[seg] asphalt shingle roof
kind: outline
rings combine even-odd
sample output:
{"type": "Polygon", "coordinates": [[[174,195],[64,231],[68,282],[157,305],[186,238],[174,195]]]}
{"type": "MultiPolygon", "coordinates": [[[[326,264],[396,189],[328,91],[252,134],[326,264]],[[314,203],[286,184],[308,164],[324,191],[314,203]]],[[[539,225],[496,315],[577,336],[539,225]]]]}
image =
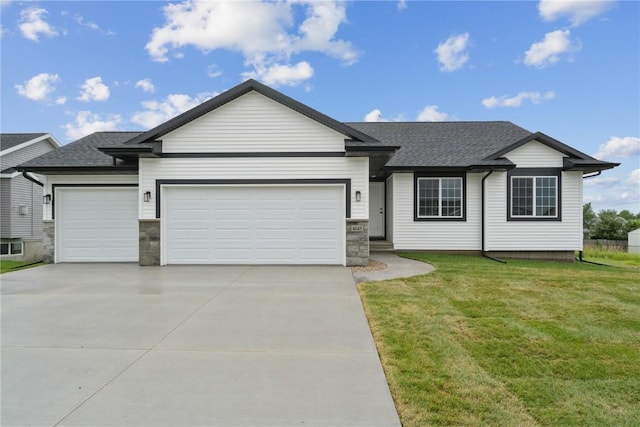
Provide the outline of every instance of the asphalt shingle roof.
{"type": "Polygon", "coordinates": [[[2,133],[0,136],[0,151],[6,150],[36,138],[46,135],[46,133],[2,133]]]}
{"type": "Polygon", "coordinates": [[[484,165],[501,163],[496,161],[486,162],[485,158],[530,135],[530,132],[510,122],[499,122],[355,122],[346,124],[387,144],[401,147],[387,164],[388,167],[466,167],[474,165],[484,165]]]}
{"type": "Polygon", "coordinates": [[[53,168],[76,167],[108,167],[113,166],[113,157],[103,153],[97,148],[108,147],[114,147],[118,146],[142,133],[143,132],[96,132],[64,146],[21,164],[19,168],[53,168]]]}

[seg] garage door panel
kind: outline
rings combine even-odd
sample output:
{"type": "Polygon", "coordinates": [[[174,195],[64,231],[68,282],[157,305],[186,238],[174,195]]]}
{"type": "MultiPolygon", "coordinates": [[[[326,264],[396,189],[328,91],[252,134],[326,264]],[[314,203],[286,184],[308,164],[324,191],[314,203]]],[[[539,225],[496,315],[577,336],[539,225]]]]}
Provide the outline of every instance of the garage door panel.
{"type": "Polygon", "coordinates": [[[84,188],[82,189],[58,189],[56,196],[56,240],[56,254],[58,262],[93,262],[138,261],[138,241],[137,188],[84,188]]]}
{"type": "Polygon", "coordinates": [[[167,187],[163,197],[165,208],[164,242],[165,262],[172,264],[193,264],[197,263],[218,264],[344,264],[344,187],[316,187],[284,186],[244,187],[204,186],[200,187],[167,187]],[[208,255],[188,250],[196,243],[180,237],[181,225],[186,211],[190,212],[189,221],[202,236],[207,236],[208,255]],[[201,207],[195,211],[189,208],[201,207]]]}

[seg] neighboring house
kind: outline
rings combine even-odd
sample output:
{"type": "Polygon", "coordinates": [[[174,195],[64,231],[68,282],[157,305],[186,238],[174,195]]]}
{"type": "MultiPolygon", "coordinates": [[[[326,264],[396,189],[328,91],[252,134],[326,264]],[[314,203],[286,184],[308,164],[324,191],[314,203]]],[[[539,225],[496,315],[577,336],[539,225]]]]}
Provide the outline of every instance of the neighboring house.
{"type": "Polygon", "coordinates": [[[51,134],[43,133],[2,133],[0,137],[0,259],[31,261],[41,260],[42,255],[42,214],[43,195],[40,177],[27,173],[26,177],[15,169],[16,165],[44,154],[57,148],[61,145],[51,134]]]}
{"type": "Polygon", "coordinates": [[[460,251],[508,256],[535,256],[573,259],[573,251],[582,249],[582,176],[618,166],[593,158],[542,133],[532,133],[509,122],[382,123],[341,123],[251,79],[147,132],[98,132],[21,165],[18,169],[46,175],[45,191],[52,203],[45,206],[45,253],[49,262],[132,261],[145,265],[186,264],[321,264],[360,265],[367,264],[371,239],[378,239],[397,250],[460,251]]]}

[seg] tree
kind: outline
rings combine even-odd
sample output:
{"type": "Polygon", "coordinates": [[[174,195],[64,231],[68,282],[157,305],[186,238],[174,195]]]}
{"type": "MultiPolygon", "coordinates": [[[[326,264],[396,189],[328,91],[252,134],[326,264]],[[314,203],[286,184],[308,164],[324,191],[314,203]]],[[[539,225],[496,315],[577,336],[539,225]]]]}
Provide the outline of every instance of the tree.
{"type": "Polygon", "coordinates": [[[592,234],[592,238],[597,239],[620,240],[627,240],[627,221],[618,214],[616,210],[611,209],[609,210],[602,210],[598,213],[598,217],[592,234]]]}
{"type": "Polygon", "coordinates": [[[597,216],[592,207],[590,202],[583,205],[583,229],[587,234],[587,236],[591,236],[593,234],[597,220],[597,216]]]}

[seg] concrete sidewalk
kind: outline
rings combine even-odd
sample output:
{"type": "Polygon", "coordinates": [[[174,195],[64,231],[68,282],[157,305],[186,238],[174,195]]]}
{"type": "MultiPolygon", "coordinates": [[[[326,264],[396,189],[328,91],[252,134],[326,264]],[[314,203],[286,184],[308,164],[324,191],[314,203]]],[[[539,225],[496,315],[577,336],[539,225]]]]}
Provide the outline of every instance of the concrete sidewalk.
{"type": "Polygon", "coordinates": [[[142,267],[132,264],[55,264],[1,275],[2,378],[1,387],[2,403],[0,425],[5,426],[329,426],[399,426],[400,424],[350,270],[344,267],[262,267],[256,266],[142,267]]]}
{"type": "Polygon", "coordinates": [[[387,265],[387,269],[379,271],[363,272],[354,272],[353,275],[356,283],[371,281],[379,281],[400,278],[410,277],[418,275],[427,274],[434,270],[434,266],[422,262],[400,257],[395,252],[371,252],[370,259],[381,262],[387,265]]]}

